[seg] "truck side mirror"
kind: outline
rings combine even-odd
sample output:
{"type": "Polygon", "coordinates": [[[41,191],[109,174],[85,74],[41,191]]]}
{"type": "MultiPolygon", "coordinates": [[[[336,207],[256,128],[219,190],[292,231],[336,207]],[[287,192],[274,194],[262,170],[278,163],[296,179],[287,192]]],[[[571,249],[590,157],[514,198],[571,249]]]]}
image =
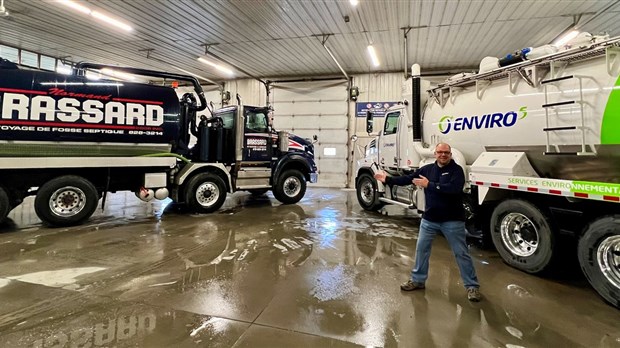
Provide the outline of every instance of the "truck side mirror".
{"type": "Polygon", "coordinates": [[[373,115],[371,111],[367,111],[366,118],[366,129],[369,134],[373,132],[373,115]]]}

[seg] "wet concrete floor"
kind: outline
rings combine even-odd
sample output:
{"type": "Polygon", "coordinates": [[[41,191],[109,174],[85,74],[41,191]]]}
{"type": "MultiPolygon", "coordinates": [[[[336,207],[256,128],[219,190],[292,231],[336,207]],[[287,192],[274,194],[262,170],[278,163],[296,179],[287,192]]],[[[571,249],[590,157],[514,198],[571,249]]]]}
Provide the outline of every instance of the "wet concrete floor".
{"type": "Polygon", "coordinates": [[[112,194],[104,212],[99,211],[85,225],[72,228],[51,228],[43,226],[33,213],[31,201],[10,213],[11,220],[0,229],[0,347],[422,347],[620,347],[620,311],[603,302],[576,269],[572,276],[553,279],[530,276],[504,265],[496,252],[472,246],[472,252],[485,299],[477,304],[468,302],[452,255],[443,237],[435,240],[429,280],[424,291],[403,294],[398,285],[407,279],[411,268],[419,220],[401,208],[389,207],[388,216],[362,211],[352,190],[311,188],[299,204],[282,206],[269,194],[257,197],[241,192],[229,196],[225,207],[211,215],[192,215],[166,202],[144,203],[129,194],[112,194]]]}

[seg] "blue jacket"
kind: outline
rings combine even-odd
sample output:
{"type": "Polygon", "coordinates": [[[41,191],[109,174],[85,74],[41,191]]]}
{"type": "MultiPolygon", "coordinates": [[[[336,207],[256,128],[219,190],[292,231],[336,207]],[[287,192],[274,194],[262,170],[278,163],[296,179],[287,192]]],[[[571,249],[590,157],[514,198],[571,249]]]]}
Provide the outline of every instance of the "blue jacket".
{"type": "Polygon", "coordinates": [[[463,205],[463,188],[465,181],[463,169],[452,160],[446,165],[440,168],[436,162],[422,167],[418,169],[410,175],[398,177],[386,177],[386,184],[399,186],[411,184],[413,179],[424,175],[429,181],[428,187],[424,189],[425,195],[425,210],[423,214],[423,218],[431,222],[461,221],[465,221],[465,213],[463,205]]]}

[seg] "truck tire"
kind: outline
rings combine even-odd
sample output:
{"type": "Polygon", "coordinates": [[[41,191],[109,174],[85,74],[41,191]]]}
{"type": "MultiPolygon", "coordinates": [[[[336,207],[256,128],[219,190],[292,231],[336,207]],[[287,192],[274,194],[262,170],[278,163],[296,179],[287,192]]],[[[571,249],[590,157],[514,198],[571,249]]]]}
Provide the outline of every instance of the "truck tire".
{"type": "Polygon", "coordinates": [[[379,201],[379,195],[377,189],[377,184],[375,179],[371,175],[367,173],[362,173],[357,182],[357,198],[360,205],[363,209],[370,211],[374,211],[378,210],[383,207],[383,203],[379,201]]]}
{"type": "Polygon", "coordinates": [[[545,271],[550,265],[553,257],[555,244],[555,237],[547,218],[536,206],[526,201],[518,199],[510,199],[500,203],[493,211],[490,224],[493,243],[503,260],[511,266],[528,273],[535,274],[545,271]]]}
{"type": "Polygon", "coordinates": [[[617,308],[620,308],[620,215],[601,217],[595,220],[587,226],[585,232],[579,241],[578,248],[578,257],[581,268],[592,286],[598,293],[605,300],[617,308]]]}
{"type": "Polygon", "coordinates": [[[299,202],[305,194],[306,190],[306,182],[305,178],[301,172],[294,169],[290,169],[283,172],[279,177],[273,191],[274,197],[283,204],[293,204],[299,202]]]}
{"type": "Polygon", "coordinates": [[[227,195],[226,185],[223,179],[216,174],[210,173],[199,173],[191,178],[187,184],[185,194],[186,202],[190,209],[192,211],[196,213],[210,213],[216,211],[223,205],[227,195]]]}
{"type": "Polygon", "coordinates": [[[88,219],[95,211],[98,203],[99,197],[97,190],[92,183],[83,177],[68,175],[55,178],[47,182],[40,187],[35,198],[34,205],[36,214],[44,223],[55,226],[62,227],[78,225],[88,219]]]}
{"type": "Polygon", "coordinates": [[[0,188],[0,224],[4,221],[11,209],[8,195],[5,190],[1,187],[0,188]]]}

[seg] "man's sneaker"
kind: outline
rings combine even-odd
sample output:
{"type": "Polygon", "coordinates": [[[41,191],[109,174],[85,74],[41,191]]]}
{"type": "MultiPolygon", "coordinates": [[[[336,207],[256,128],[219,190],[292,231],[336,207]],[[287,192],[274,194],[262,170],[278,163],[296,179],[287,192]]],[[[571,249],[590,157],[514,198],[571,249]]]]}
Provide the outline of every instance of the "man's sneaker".
{"type": "Polygon", "coordinates": [[[469,301],[475,302],[479,302],[481,299],[481,295],[479,289],[474,287],[472,287],[467,289],[467,296],[469,301]]]}
{"type": "Polygon", "coordinates": [[[400,285],[401,290],[406,291],[411,291],[425,288],[425,285],[422,283],[418,283],[411,281],[413,280],[408,280],[408,281],[400,285]]]}

